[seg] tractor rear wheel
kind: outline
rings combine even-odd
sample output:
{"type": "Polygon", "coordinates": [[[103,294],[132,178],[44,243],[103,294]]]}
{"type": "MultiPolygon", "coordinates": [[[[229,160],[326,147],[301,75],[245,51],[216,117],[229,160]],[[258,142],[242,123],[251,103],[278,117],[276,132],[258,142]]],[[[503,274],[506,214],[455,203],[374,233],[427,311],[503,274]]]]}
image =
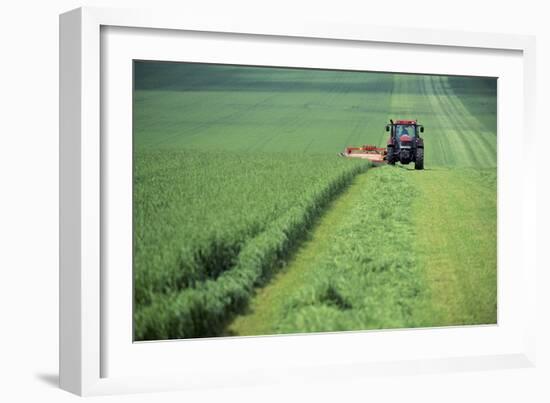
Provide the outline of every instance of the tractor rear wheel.
{"type": "Polygon", "coordinates": [[[419,147],[416,151],[415,162],[415,169],[418,170],[423,170],[424,168],[424,149],[419,147]]]}

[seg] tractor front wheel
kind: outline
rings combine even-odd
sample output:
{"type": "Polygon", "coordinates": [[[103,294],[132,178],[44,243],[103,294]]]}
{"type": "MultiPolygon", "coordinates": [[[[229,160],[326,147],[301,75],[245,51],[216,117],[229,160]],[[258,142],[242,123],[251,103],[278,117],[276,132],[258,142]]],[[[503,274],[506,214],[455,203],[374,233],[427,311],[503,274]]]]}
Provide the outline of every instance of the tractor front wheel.
{"type": "Polygon", "coordinates": [[[423,170],[424,168],[424,149],[419,147],[416,151],[415,162],[415,169],[418,170],[423,170]]]}

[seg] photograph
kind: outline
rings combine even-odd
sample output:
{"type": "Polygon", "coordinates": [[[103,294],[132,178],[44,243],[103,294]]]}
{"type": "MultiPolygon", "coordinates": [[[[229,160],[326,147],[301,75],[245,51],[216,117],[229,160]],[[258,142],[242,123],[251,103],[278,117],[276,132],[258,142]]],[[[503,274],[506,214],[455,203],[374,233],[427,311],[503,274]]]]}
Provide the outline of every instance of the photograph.
{"type": "Polygon", "coordinates": [[[497,325],[497,78],[273,66],[257,66],[145,60],[133,60],[132,132],[133,338],[135,342],[203,338],[283,335],[312,333],[490,325],[497,325]]]}

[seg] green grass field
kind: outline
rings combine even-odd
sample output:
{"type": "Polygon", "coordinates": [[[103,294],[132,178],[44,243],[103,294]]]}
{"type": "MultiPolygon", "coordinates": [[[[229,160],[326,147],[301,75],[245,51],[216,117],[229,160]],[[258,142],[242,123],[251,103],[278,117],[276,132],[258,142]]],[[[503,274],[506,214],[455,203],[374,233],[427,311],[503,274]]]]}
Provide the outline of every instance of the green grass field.
{"type": "Polygon", "coordinates": [[[492,79],[166,63],[136,62],[134,101],[134,296],[135,340],[198,337],[496,323],[496,80],[492,79]],[[386,145],[385,124],[390,119],[418,119],[425,127],[426,170],[418,172],[402,166],[368,169],[370,164],[336,156],[345,146],[368,144],[386,145]]]}

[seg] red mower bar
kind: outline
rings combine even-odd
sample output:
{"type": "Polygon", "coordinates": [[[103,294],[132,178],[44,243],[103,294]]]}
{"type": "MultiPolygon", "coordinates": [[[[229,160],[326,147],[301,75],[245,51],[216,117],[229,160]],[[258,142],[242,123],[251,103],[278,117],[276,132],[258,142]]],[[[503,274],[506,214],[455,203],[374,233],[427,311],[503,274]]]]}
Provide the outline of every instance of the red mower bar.
{"type": "Polygon", "coordinates": [[[373,145],[364,145],[360,147],[347,147],[342,155],[348,157],[367,159],[375,163],[385,163],[385,156],[387,152],[386,148],[380,148],[373,145]]]}

